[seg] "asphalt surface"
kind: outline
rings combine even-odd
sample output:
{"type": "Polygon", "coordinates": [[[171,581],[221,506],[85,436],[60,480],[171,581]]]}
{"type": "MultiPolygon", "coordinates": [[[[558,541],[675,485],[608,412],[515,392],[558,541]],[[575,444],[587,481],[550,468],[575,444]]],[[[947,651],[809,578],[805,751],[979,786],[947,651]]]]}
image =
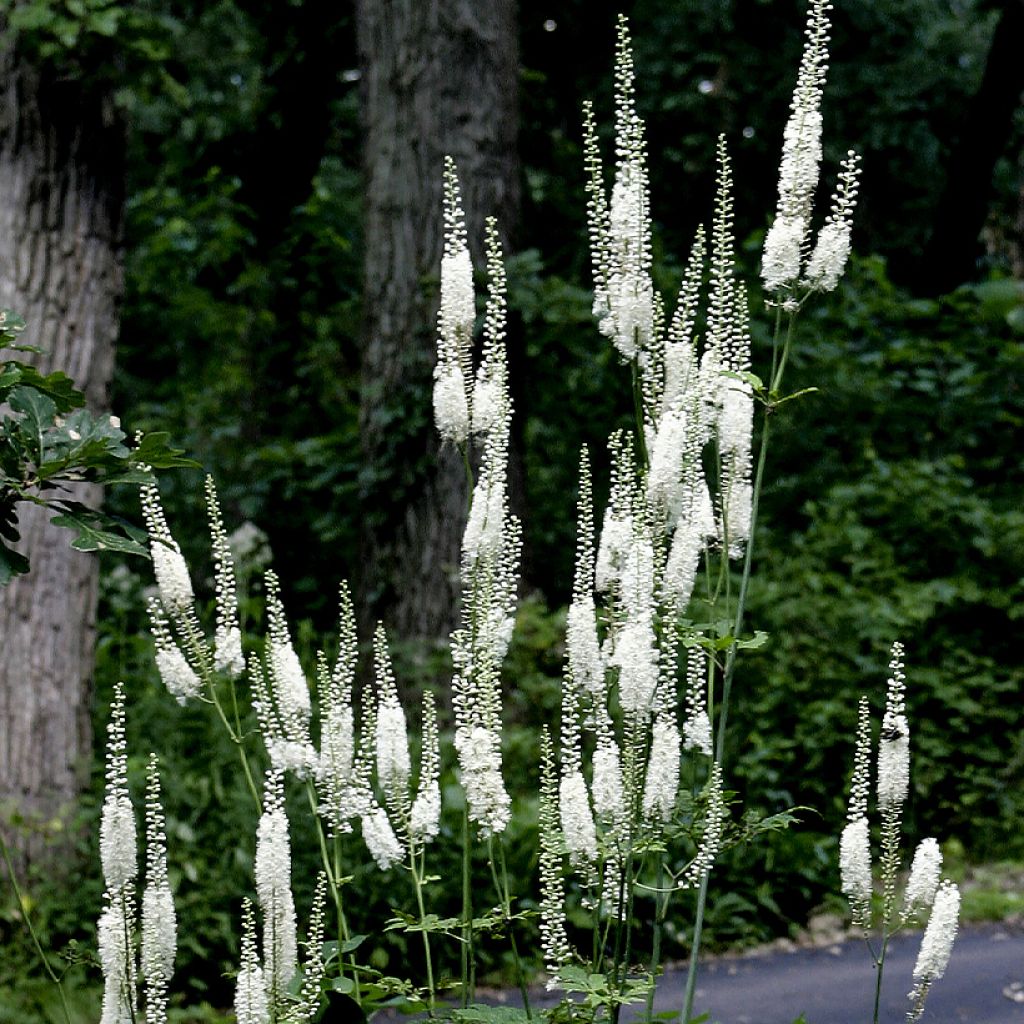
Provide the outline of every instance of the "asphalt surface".
{"type": "MultiPolygon", "coordinates": [[[[698,978],[694,1012],[708,1012],[713,1024],[790,1024],[801,1012],[809,1024],[871,1024],[875,985],[874,966],[862,940],[849,940],[831,946],[744,956],[715,958],[704,964],[698,978]]],[[[922,1022],[941,1024],[1024,1024],[1024,928],[1005,925],[985,925],[963,928],[957,936],[947,974],[931,988],[922,1022]]],[[[912,972],[920,944],[920,932],[897,936],[890,945],[883,977],[880,1021],[903,1022],[910,1005],[907,995],[912,986],[912,972]]],[[[686,976],[682,970],[671,970],[657,987],[655,1010],[679,1010],[686,976]]]]}

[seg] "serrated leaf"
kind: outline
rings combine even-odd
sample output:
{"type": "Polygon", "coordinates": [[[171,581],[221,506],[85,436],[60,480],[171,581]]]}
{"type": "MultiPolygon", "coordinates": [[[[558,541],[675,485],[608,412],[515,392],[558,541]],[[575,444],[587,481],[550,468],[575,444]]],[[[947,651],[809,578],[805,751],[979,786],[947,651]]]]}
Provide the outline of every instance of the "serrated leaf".
{"type": "Polygon", "coordinates": [[[55,403],[56,411],[65,412],[84,407],[85,403],[85,396],[75,385],[73,380],[60,370],[46,375],[40,374],[35,367],[19,363],[22,377],[22,384],[48,396],[55,403]]]}
{"type": "Polygon", "coordinates": [[[170,434],[166,432],[153,432],[144,435],[140,443],[132,454],[132,463],[143,463],[154,469],[177,468],[202,468],[200,464],[194,460],[183,457],[184,449],[174,448],[169,444],[170,434]]]}
{"type": "Polygon", "coordinates": [[[76,531],[78,535],[71,543],[72,548],[83,551],[111,550],[148,557],[148,550],[143,544],[124,533],[114,533],[111,528],[123,528],[119,522],[103,513],[88,509],[81,506],[73,508],[64,503],[59,513],[50,521],[55,525],[76,531]]]}
{"type": "Polygon", "coordinates": [[[8,394],[7,401],[11,409],[20,415],[16,429],[19,435],[28,446],[36,464],[43,463],[45,444],[44,435],[53,426],[56,415],[56,406],[50,398],[31,388],[19,385],[8,394]]]}

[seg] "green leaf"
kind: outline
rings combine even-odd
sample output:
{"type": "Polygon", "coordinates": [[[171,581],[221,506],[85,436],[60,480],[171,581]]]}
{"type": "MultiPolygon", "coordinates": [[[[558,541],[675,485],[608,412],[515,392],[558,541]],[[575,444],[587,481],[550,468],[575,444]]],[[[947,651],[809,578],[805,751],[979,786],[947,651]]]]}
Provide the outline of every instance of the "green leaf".
{"type": "MultiPolygon", "coordinates": [[[[138,540],[128,536],[126,532],[116,533],[114,529],[128,530],[126,525],[105,514],[74,503],[63,502],[52,506],[61,512],[50,521],[55,525],[76,531],[78,535],[72,542],[71,547],[81,551],[111,550],[148,557],[148,549],[138,540]]],[[[141,535],[141,531],[133,530],[136,535],[141,535]]]]}
{"type": "Polygon", "coordinates": [[[20,553],[10,548],[4,542],[0,540],[0,586],[5,586],[16,576],[27,574],[29,570],[29,564],[28,559],[20,553]]]}
{"type": "Polygon", "coordinates": [[[819,388],[813,386],[804,388],[785,396],[781,397],[771,396],[771,404],[776,408],[793,400],[814,392],[819,392],[819,388]]]}
{"type": "Polygon", "coordinates": [[[152,432],[144,435],[140,443],[132,454],[132,462],[137,463],[143,463],[154,469],[177,468],[203,468],[194,460],[182,457],[185,449],[172,448],[169,443],[170,434],[166,432],[152,432]]]}
{"type": "Polygon", "coordinates": [[[511,1006],[493,1006],[481,1004],[473,1004],[467,1007],[450,1011],[451,1018],[458,1021],[477,1022],[481,1024],[517,1024],[530,1019],[523,1008],[511,1006]]]}
{"type": "Polygon", "coordinates": [[[345,994],[354,991],[355,987],[355,982],[350,978],[341,976],[334,979],[331,986],[333,991],[345,994]]]}
{"type": "Polygon", "coordinates": [[[343,942],[340,948],[341,954],[352,952],[360,947],[366,940],[368,936],[364,934],[358,934],[352,936],[343,942]]]}
{"type": "Polygon", "coordinates": [[[21,374],[22,384],[50,397],[53,401],[58,412],[64,412],[83,407],[85,403],[85,395],[76,388],[74,381],[60,370],[43,376],[35,367],[25,364],[18,364],[21,374]]]}
{"type": "Polygon", "coordinates": [[[8,403],[12,410],[21,415],[17,427],[18,433],[29,447],[30,454],[38,465],[44,461],[45,435],[48,430],[53,427],[56,415],[56,406],[52,400],[32,388],[20,386],[13,389],[8,396],[8,403]]]}
{"type": "Polygon", "coordinates": [[[741,638],[736,641],[736,645],[737,649],[758,649],[764,646],[767,642],[769,638],[769,634],[761,630],[757,630],[752,637],[741,638]]]}

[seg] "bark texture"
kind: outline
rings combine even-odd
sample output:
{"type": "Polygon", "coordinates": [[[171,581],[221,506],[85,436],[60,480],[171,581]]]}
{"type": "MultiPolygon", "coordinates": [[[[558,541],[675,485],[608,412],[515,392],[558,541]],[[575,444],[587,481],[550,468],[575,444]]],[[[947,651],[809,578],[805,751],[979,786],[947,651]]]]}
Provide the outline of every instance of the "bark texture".
{"type": "Polygon", "coordinates": [[[484,218],[496,215],[506,251],[519,208],[519,171],[516,152],[518,55],[515,0],[360,0],[356,5],[365,143],[365,268],[361,419],[364,460],[363,494],[364,541],[360,611],[381,618],[403,638],[442,638],[455,623],[459,550],[468,496],[461,456],[451,448],[439,451],[431,410],[431,376],[435,360],[435,322],[442,243],[442,171],[444,154],[453,155],[458,167],[475,269],[483,270],[484,218]]]}
{"type": "Polygon", "coordinates": [[[949,163],[945,187],[934,218],[934,230],[925,250],[916,285],[921,293],[942,294],[976,277],[981,249],[979,238],[989,209],[995,165],[1006,149],[1012,130],[1014,114],[1021,103],[1024,90],[1024,60],[1021,55],[1024,42],[1024,0],[1003,0],[981,83],[969,106],[962,133],[949,163]]]}
{"type": "MultiPolygon", "coordinates": [[[[0,306],[14,309],[26,319],[25,342],[45,350],[32,359],[45,370],[64,369],[85,393],[92,410],[105,409],[113,364],[118,302],[123,287],[118,247],[122,201],[123,136],[104,95],[85,93],[79,81],[34,69],[8,40],[0,54],[0,306]]],[[[21,549],[28,554],[32,570],[0,592],[0,828],[28,859],[38,859],[44,847],[54,848],[47,824],[62,816],[82,787],[90,751],[89,699],[93,660],[98,564],[94,556],[71,550],[69,532],[52,526],[36,507],[20,506],[21,549]]],[[[99,488],[88,487],[75,496],[94,505],[100,499],[99,488]]]]}

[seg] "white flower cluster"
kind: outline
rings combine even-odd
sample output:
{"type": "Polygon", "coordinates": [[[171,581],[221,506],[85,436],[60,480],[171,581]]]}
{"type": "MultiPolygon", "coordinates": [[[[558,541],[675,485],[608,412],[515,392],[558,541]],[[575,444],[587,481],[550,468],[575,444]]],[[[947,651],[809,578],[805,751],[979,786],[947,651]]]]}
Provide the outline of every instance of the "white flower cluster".
{"type": "Polygon", "coordinates": [[[206,476],[207,508],[211,534],[211,546],[215,569],[215,585],[217,613],[214,646],[214,665],[217,670],[225,672],[234,679],[240,676],[245,669],[237,600],[237,586],[231,547],[222,522],[218,498],[212,476],[206,476]]]}
{"type": "MultiPolygon", "coordinates": [[[[885,713],[879,740],[877,797],[882,816],[882,842],[881,871],[883,896],[881,918],[883,942],[900,927],[913,921],[922,911],[931,910],[914,973],[915,987],[909,995],[913,1006],[906,1016],[911,1022],[920,1019],[930,986],[945,972],[956,931],[960,897],[957,887],[948,880],[941,881],[942,857],[937,840],[929,837],[918,842],[903,897],[902,910],[898,910],[895,898],[902,810],[909,788],[909,743],[904,701],[905,691],[904,656],[902,644],[895,642],[892,647],[885,713]]],[[[860,698],[857,735],[847,823],[840,838],[840,868],[842,893],[849,899],[854,924],[868,931],[872,924],[872,900],[873,890],[868,812],[870,785],[871,741],[870,716],[866,697],[860,698]]]]}
{"type": "Polygon", "coordinates": [[[687,663],[686,715],[683,727],[683,749],[698,751],[707,756],[713,756],[712,727],[707,707],[705,657],[700,648],[694,646],[688,650],[687,663]]]}
{"type": "Polygon", "coordinates": [[[817,189],[822,155],[822,128],[821,99],[828,67],[829,15],[831,4],[826,0],[811,0],[805,34],[805,45],[791,106],[791,113],[784,132],[776,217],[765,239],[761,273],[766,291],[777,293],[800,284],[812,291],[830,291],[834,289],[844,269],[849,254],[851,221],[856,199],[859,169],[857,156],[850,151],[843,163],[830,215],[820,232],[813,252],[808,255],[814,193],[817,189]]]}
{"type": "MultiPolygon", "coordinates": [[[[107,753],[107,785],[100,826],[100,854],[105,886],[105,906],[97,925],[98,952],[104,978],[101,1024],[127,1024],[136,1018],[138,968],[135,949],[136,907],[135,881],[139,872],[135,816],[128,789],[125,729],[124,688],[120,682],[115,687],[108,730],[107,753]]],[[[146,872],[142,900],[141,943],[141,972],[145,983],[147,1024],[167,1024],[167,991],[177,947],[176,916],[167,874],[166,849],[156,758],[150,758],[146,799],[146,872]]]]}
{"type": "Polygon", "coordinates": [[[312,711],[308,680],[292,643],[280,594],[280,584],[275,573],[269,569],[265,575],[268,630],[265,646],[265,674],[254,659],[249,668],[255,694],[254,702],[264,741],[273,767],[278,771],[294,773],[302,779],[319,766],[319,757],[311,742],[309,726],[312,711]]]}

